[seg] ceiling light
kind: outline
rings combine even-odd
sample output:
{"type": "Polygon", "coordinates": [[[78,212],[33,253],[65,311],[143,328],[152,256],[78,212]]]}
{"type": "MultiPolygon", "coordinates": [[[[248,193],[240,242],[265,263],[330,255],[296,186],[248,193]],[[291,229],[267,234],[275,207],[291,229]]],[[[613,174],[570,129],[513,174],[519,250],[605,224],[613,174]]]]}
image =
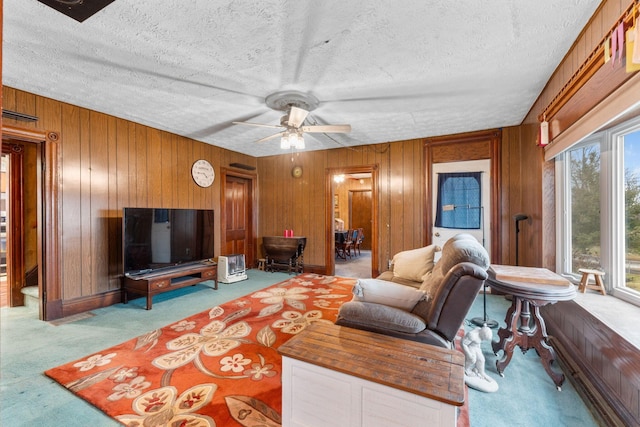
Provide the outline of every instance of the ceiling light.
{"type": "Polygon", "coordinates": [[[281,142],[280,147],[282,149],[289,149],[291,146],[290,142],[289,135],[286,131],[281,138],[281,142]]]}
{"type": "Polygon", "coordinates": [[[282,135],[281,140],[280,149],[288,149],[293,148],[303,150],[301,149],[305,149],[305,144],[304,139],[302,134],[294,130],[288,130],[282,135]]]}

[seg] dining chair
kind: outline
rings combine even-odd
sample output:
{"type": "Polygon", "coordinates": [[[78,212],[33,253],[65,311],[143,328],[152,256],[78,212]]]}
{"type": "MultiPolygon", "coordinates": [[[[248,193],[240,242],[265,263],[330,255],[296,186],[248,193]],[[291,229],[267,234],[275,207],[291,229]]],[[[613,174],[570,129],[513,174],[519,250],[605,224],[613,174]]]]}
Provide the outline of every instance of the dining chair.
{"type": "Polygon", "coordinates": [[[356,234],[354,238],[354,245],[353,243],[354,249],[354,254],[357,250],[357,255],[361,255],[361,245],[364,239],[364,233],[363,228],[358,228],[356,234]]]}

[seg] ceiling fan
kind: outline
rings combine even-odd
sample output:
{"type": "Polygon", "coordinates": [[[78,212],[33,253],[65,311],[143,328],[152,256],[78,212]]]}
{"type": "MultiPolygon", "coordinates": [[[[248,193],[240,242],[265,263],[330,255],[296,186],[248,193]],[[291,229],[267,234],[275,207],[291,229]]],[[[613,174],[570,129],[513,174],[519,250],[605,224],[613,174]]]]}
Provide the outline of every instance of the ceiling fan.
{"type": "Polygon", "coordinates": [[[235,124],[278,129],[283,129],[281,132],[268,136],[257,141],[262,142],[279,137],[281,138],[281,148],[286,149],[292,148],[305,149],[303,133],[349,133],[351,130],[351,126],[347,124],[337,125],[304,125],[310,111],[314,110],[319,104],[318,99],[313,95],[297,91],[285,91],[283,92],[277,92],[266,97],[265,102],[272,109],[287,112],[281,119],[279,125],[272,125],[249,122],[232,122],[235,124]]]}

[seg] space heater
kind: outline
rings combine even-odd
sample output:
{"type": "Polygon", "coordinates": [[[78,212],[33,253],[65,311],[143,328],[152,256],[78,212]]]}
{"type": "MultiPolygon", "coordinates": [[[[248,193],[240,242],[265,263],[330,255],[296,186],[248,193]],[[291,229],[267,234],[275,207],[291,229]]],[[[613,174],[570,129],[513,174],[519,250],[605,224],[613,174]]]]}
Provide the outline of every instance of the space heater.
{"type": "Polygon", "coordinates": [[[224,283],[233,283],[248,279],[246,272],[244,254],[231,254],[218,257],[218,281],[224,283]]]}

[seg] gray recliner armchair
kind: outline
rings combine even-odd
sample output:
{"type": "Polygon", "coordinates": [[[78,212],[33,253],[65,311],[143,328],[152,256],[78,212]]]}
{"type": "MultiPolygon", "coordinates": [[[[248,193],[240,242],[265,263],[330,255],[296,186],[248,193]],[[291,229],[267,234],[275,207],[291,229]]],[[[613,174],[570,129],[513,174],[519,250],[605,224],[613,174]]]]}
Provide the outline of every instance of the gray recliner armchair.
{"type": "Polygon", "coordinates": [[[423,283],[418,289],[392,282],[375,279],[360,280],[354,289],[354,300],[341,305],[336,324],[379,333],[447,348],[453,348],[453,341],[478,293],[487,278],[487,270],[489,266],[489,257],[486,251],[471,235],[461,234],[447,241],[443,247],[441,258],[425,276],[423,283]],[[371,287],[370,296],[366,295],[371,287]]]}

